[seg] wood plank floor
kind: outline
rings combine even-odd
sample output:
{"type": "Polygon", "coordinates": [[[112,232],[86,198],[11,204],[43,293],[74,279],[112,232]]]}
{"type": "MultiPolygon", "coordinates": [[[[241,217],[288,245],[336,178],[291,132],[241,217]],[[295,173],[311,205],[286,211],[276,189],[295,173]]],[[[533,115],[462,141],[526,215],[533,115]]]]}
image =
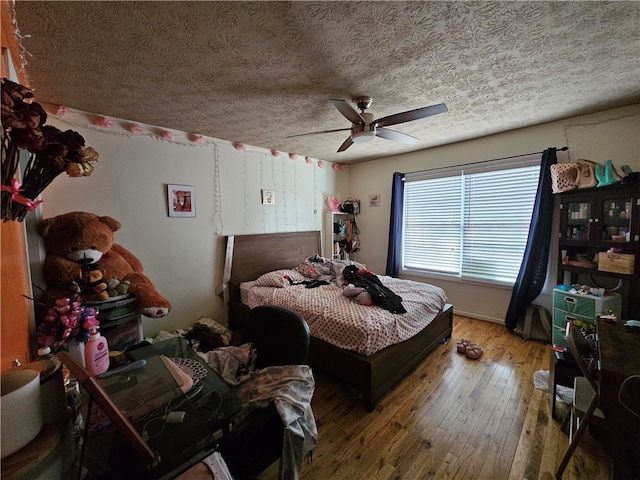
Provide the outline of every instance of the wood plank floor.
{"type": "MultiPolygon", "coordinates": [[[[567,436],[560,431],[560,424],[551,418],[547,393],[534,387],[533,372],[549,368],[550,346],[534,341],[524,342],[501,325],[467,318],[455,315],[453,337],[449,343],[439,346],[423,362],[380,401],[375,411],[368,413],[360,403],[351,399],[345,387],[322,373],[315,371],[316,389],[312,405],[318,426],[318,442],[313,454],[313,462],[303,467],[302,480],[350,479],[406,480],[423,479],[551,480],[568,444],[567,436]],[[480,360],[470,360],[457,352],[455,342],[462,337],[471,339],[485,348],[480,360]]],[[[564,473],[564,480],[604,480],[610,478],[610,463],[604,442],[586,434],[564,473]]],[[[260,480],[276,480],[277,463],[259,475],[260,480]]]]}

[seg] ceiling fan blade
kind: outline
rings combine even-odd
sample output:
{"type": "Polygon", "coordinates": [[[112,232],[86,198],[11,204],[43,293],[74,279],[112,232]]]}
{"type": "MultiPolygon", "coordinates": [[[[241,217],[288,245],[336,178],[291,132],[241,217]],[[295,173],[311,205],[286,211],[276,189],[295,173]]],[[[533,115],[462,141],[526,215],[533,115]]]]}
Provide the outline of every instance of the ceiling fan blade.
{"type": "Polygon", "coordinates": [[[329,133],[341,131],[348,131],[352,129],[350,128],[342,128],[338,129],[326,130],[322,131],[312,132],[287,136],[284,138],[290,138],[303,136],[320,134],[329,133]]]}
{"type": "Polygon", "coordinates": [[[384,117],[373,121],[372,124],[379,127],[383,127],[416,120],[438,114],[447,112],[448,110],[445,104],[440,104],[434,105],[413,110],[403,112],[384,117]]]}
{"type": "Polygon", "coordinates": [[[366,121],[364,119],[347,101],[339,99],[330,99],[333,104],[351,123],[359,125],[365,125],[366,121]]]}
{"type": "Polygon", "coordinates": [[[343,143],[339,148],[337,151],[338,153],[344,151],[348,148],[354,143],[350,135],[343,143]]]}
{"type": "Polygon", "coordinates": [[[393,130],[386,128],[376,128],[376,135],[380,137],[385,139],[402,143],[409,145],[417,143],[419,139],[415,137],[393,130]]]}

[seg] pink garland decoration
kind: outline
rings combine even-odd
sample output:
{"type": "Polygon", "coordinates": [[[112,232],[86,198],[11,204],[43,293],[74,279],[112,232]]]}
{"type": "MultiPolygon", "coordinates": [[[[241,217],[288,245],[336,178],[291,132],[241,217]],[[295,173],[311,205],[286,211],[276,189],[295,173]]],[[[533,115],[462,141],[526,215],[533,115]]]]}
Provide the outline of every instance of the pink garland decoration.
{"type": "Polygon", "coordinates": [[[318,160],[317,164],[319,168],[323,168],[324,166],[324,162],[322,160],[318,160]]]}
{"type": "Polygon", "coordinates": [[[272,148],[271,153],[273,157],[278,157],[280,154],[280,152],[274,149],[273,150],[272,148]]]}
{"type": "Polygon", "coordinates": [[[104,116],[98,116],[96,120],[95,119],[95,124],[100,127],[107,128],[111,128],[113,125],[110,119],[104,116]]]}
{"type": "Polygon", "coordinates": [[[311,164],[312,163],[312,159],[310,157],[306,156],[305,158],[305,162],[308,164],[311,164]]]}
{"type": "Polygon", "coordinates": [[[70,112],[69,108],[65,106],[59,106],[56,108],[55,115],[62,118],[63,118],[68,116],[70,112]]]}
{"type": "Polygon", "coordinates": [[[239,151],[244,151],[246,150],[246,146],[244,144],[236,142],[237,143],[233,143],[234,148],[239,151]]]}
{"type": "Polygon", "coordinates": [[[203,136],[202,135],[194,134],[191,138],[192,142],[198,145],[203,145],[205,142],[205,140],[203,136]]]}
{"type": "Polygon", "coordinates": [[[144,131],[143,127],[139,124],[135,123],[129,125],[129,131],[134,134],[139,135],[143,133],[144,131]]]}
{"type": "Polygon", "coordinates": [[[340,170],[340,165],[338,164],[333,164],[332,167],[333,170],[336,171],[340,170]]]}
{"type": "Polygon", "coordinates": [[[340,167],[339,168],[341,171],[346,170],[348,169],[348,165],[344,164],[340,164],[340,167]]]}
{"type": "Polygon", "coordinates": [[[298,154],[293,153],[289,153],[289,158],[292,160],[296,160],[298,156],[296,155],[298,154]]]}

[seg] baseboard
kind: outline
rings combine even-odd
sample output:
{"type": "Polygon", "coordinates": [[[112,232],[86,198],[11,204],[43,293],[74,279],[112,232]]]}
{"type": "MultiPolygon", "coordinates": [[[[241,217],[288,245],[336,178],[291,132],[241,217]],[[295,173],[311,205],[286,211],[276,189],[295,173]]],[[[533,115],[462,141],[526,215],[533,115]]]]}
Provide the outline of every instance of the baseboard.
{"type": "Polygon", "coordinates": [[[457,310],[454,305],[454,315],[458,315],[475,319],[489,322],[499,324],[504,324],[504,319],[500,319],[481,315],[474,313],[461,311],[457,310]]]}

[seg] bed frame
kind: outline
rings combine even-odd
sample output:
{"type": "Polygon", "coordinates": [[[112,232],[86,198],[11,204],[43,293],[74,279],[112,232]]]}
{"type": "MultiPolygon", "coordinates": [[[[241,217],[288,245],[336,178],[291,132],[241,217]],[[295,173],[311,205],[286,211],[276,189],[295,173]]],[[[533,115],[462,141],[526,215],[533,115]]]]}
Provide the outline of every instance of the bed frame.
{"type": "MultiPolygon", "coordinates": [[[[309,352],[309,364],[316,369],[327,372],[336,378],[356,388],[362,396],[366,409],[373,411],[379,399],[394,385],[408,373],[434,349],[451,337],[453,326],[453,307],[448,303],[433,321],[417,335],[403,342],[388,347],[370,356],[365,356],[336,347],[323,340],[311,337],[309,352]]],[[[232,236],[227,237],[224,281],[226,298],[229,306],[229,324],[231,329],[242,329],[250,309],[240,301],[240,283],[256,279],[261,275],[270,271],[295,267],[303,262],[306,257],[321,252],[320,231],[299,232],[232,236]]]]}

